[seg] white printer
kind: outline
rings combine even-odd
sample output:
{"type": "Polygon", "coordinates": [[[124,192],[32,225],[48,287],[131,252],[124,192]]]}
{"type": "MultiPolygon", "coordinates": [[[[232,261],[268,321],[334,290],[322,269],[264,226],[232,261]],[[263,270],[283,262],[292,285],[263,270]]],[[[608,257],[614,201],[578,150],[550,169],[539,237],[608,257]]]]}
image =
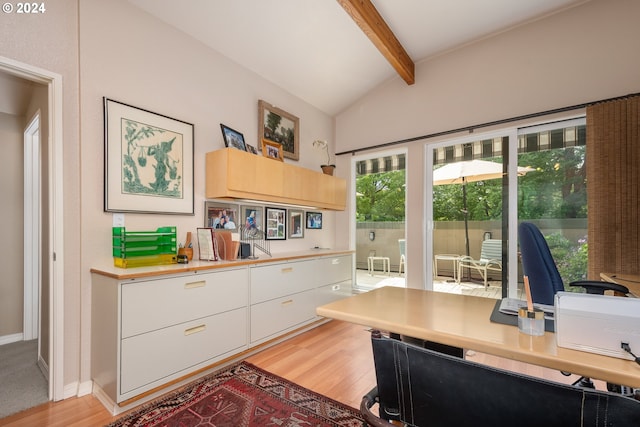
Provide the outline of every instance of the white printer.
{"type": "Polygon", "coordinates": [[[565,292],[558,292],[555,297],[555,331],[558,347],[562,347],[620,358],[633,360],[632,356],[621,347],[621,343],[628,343],[630,348],[636,355],[640,354],[640,298],[633,298],[565,292]]]}

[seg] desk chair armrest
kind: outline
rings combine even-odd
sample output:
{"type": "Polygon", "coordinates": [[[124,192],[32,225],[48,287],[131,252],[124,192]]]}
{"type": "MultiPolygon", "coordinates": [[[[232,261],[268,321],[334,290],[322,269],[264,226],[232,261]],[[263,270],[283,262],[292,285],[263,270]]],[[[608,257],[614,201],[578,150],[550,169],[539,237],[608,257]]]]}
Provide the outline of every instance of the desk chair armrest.
{"type": "Polygon", "coordinates": [[[367,393],[362,399],[360,406],[360,411],[365,421],[369,426],[376,427],[395,427],[394,425],[378,417],[371,412],[370,409],[374,404],[379,403],[378,395],[378,391],[377,387],[375,387],[367,393]]]}
{"type": "Polygon", "coordinates": [[[571,282],[569,285],[582,287],[590,294],[598,294],[602,295],[607,290],[611,290],[615,292],[620,294],[625,295],[629,293],[629,289],[625,286],[613,283],[598,281],[583,280],[571,282]]]}

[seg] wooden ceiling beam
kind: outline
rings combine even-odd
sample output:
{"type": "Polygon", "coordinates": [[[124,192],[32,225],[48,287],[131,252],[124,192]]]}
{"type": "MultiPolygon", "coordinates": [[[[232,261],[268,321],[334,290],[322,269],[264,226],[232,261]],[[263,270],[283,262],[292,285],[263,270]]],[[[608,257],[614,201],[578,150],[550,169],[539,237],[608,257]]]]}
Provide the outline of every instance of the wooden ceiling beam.
{"type": "Polygon", "coordinates": [[[363,31],[409,86],[415,83],[415,66],[412,60],[370,0],[337,0],[339,3],[363,31]]]}

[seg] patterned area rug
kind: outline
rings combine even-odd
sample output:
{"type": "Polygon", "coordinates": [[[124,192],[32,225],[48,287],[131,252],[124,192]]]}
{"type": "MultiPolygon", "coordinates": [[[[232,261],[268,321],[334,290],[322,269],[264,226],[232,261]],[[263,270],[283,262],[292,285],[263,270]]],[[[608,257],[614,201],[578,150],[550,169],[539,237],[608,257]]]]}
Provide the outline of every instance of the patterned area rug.
{"type": "Polygon", "coordinates": [[[363,421],[359,413],[354,409],[288,381],[246,362],[242,362],[223,371],[204,378],[169,396],[149,404],[133,413],[111,423],[108,427],[131,427],[135,426],[156,427],[193,427],[198,426],[237,427],[263,426],[296,427],[363,426],[363,421]]]}

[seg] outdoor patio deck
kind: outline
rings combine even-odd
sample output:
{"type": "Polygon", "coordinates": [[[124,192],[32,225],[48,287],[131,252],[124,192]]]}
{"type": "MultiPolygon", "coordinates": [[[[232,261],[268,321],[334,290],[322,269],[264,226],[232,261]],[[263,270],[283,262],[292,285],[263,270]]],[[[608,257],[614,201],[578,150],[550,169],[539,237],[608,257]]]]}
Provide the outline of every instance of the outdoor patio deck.
{"type": "MultiPolygon", "coordinates": [[[[486,290],[482,283],[462,282],[458,285],[451,277],[439,276],[434,281],[434,290],[443,292],[477,296],[496,299],[500,299],[502,296],[501,282],[497,281],[489,281],[489,286],[486,290]]],[[[366,291],[385,286],[394,286],[405,287],[405,276],[392,271],[389,275],[378,271],[369,276],[368,270],[356,269],[356,278],[357,286],[353,288],[357,290],[366,291]]]]}

